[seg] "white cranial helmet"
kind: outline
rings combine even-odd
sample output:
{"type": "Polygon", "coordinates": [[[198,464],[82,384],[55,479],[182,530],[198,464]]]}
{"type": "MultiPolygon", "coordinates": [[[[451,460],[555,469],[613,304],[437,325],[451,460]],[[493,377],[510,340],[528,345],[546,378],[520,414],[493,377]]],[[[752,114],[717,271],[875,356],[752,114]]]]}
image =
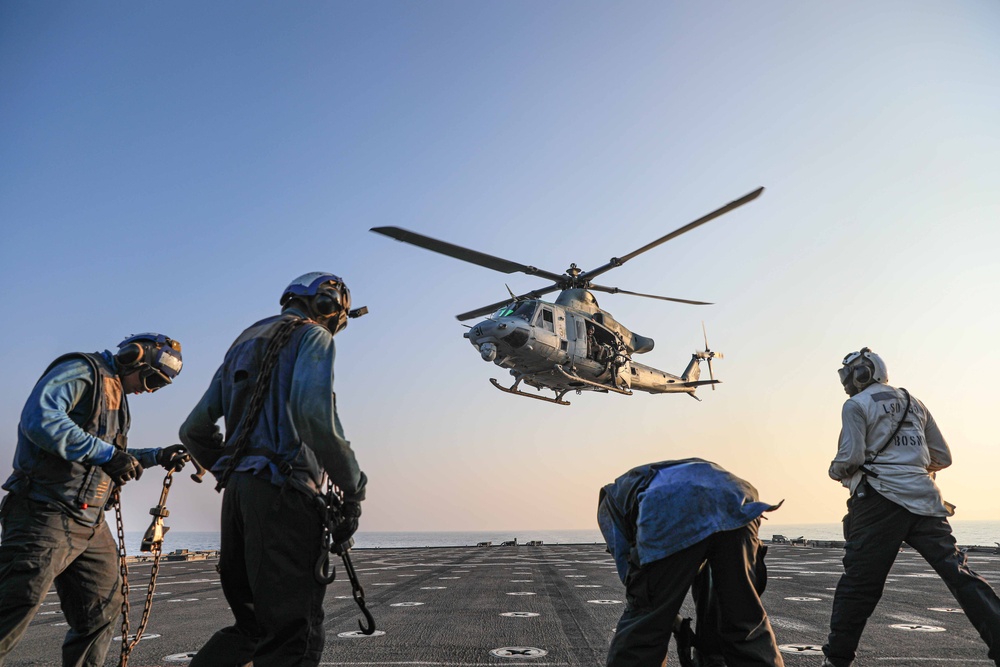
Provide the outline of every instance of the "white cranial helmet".
{"type": "Polygon", "coordinates": [[[888,374],[886,364],[880,356],[866,347],[859,351],[850,353],[846,355],[838,372],[842,383],[849,394],[853,396],[857,392],[874,383],[886,384],[888,380],[888,374]]]}

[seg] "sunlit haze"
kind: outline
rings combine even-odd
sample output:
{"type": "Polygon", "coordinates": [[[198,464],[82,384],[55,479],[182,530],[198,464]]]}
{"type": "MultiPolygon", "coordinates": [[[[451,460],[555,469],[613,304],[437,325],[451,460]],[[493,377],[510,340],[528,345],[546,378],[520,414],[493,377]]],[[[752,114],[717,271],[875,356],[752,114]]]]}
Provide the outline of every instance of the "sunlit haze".
{"type": "MultiPolygon", "coordinates": [[[[132,447],[171,445],[232,341],[250,323],[277,312],[281,290],[301,272],[321,270],[340,274],[369,313],[338,334],[335,389],[343,426],[370,481],[360,531],[594,529],[598,489],[634,465],[699,455],[755,483],[763,500],[785,502],[774,523],[839,522],[847,492],[826,475],[835,450],[844,395],[835,373],[844,354],[868,345],[887,360],[891,380],[925,402],[951,445],[955,464],[937,479],[961,520],[1000,520],[995,491],[1000,449],[992,420],[1000,374],[1000,261],[1000,5],[995,2],[550,2],[9,2],[0,4],[0,192],[3,343],[0,349],[0,478],[9,475],[21,407],[42,370],[61,352],[113,349],[127,334],[157,330],[182,341],[185,369],[172,387],[133,399],[132,447]],[[392,225],[560,274],[573,262],[585,270],[625,254],[763,185],[766,192],[753,202],[636,258],[599,281],[638,292],[714,302],[702,307],[597,293],[600,305],[626,326],[657,344],[635,360],[679,375],[702,342],[702,321],[712,348],[726,354],[713,368],[722,385],[698,389],[702,403],[683,395],[568,395],[566,408],[500,393],[487,380],[511,381],[506,371],[482,360],[454,315],[548,283],[522,274],[505,275],[373,234],[369,227],[392,225]]],[[[211,483],[196,485],[183,474],[171,490],[169,524],[178,530],[216,530],[220,500],[211,483]]],[[[151,471],[124,490],[128,530],[143,530],[163,475],[151,471]]]]}

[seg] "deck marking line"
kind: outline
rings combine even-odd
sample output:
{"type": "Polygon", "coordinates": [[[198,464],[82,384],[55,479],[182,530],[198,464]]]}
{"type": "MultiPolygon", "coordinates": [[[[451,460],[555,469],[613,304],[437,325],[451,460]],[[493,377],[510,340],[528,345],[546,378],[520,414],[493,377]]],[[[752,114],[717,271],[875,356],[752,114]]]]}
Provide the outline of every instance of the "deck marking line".
{"type": "Polygon", "coordinates": [[[953,662],[967,664],[971,663],[994,664],[992,660],[957,658],[941,658],[919,657],[875,657],[874,660],[881,661],[905,661],[909,663],[914,661],[919,662],[953,662]]]}
{"type": "MultiPolygon", "coordinates": [[[[318,664],[328,667],[340,667],[382,665],[421,665],[451,667],[495,667],[496,662],[490,662],[486,663],[480,662],[469,663],[461,662],[434,662],[422,661],[388,662],[381,661],[379,662],[322,662],[318,664]]],[[[538,667],[568,667],[569,663],[563,662],[533,662],[505,662],[504,665],[509,665],[514,666],[518,665],[538,667]]]]}

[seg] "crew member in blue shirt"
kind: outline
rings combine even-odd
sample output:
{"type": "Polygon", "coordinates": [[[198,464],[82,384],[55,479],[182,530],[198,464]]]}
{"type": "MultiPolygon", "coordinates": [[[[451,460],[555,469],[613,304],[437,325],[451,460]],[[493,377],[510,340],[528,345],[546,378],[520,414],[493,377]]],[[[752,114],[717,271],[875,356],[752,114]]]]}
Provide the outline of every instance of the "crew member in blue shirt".
{"type": "Polygon", "coordinates": [[[144,468],[157,464],[169,469],[181,469],[187,455],[180,444],[162,448],[128,449],[126,445],[130,419],[127,395],[153,392],[171,383],[183,368],[180,343],[155,332],[126,337],[116,353],[72,353],[57,358],[41,376],[25,404],[20,419],[12,474],[2,487],[8,492],[0,509],[2,536],[0,540],[0,666],[18,643],[53,583],[69,628],[62,647],[63,665],[102,666],[122,604],[117,546],[103,515],[116,488],[140,476],[144,468]]]}
{"type": "MultiPolygon", "coordinates": [[[[634,468],[601,490],[597,520],[626,589],[627,605],[611,642],[607,662],[608,667],[659,667],[667,656],[669,640],[684,598],[707,561],[718,609],[712,644],[704,653],[719,656],[731,667],[780,667],[784,664],[760,596],[765,586],[764,548],[757,537],[761,514],[779,507],[759,501],[756,488],[717,465],[698,458],[653,463],[634,468]]],[[[699,618],[697,635],[704,635],[701,624],[708,619],[699,618]]]]}
{"type": "Polygon", "coordinates": [[[286,288],[280,300],[282,314],[261,320],[244,331],[231,346],[207,391],[183,425],[179,436],[196,460],[213,472],[224,492],[222,507],[220,573],[223,590],[236,622],[214,634],[193,659],[192,667],[241,665],[252,661],[257,667],[319,664],[324,643],[323,602],[326,586],[318,580],[313,569],[325,549],[318,503],[328,477],[343,493],[343,521],[331,535],[335,545],[347,541],[357,528],[367,481],[344,434],[337,412],[333,387],[334,337],[357,312],[351,311],[349,290],[342,279],[330,273],[312,272],[297,278],[286,288]],[[217,423],[225,419],[225,440],[217,423]]]}

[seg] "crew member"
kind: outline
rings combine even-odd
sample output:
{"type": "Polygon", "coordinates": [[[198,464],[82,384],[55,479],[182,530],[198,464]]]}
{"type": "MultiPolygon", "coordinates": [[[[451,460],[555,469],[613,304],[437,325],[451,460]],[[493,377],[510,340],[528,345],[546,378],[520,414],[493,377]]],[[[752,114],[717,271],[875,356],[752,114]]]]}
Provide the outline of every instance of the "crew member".
{"type": "Polygon", "coordinates": [[[718,602],[717,633],[703,633],[699,617],[698,635],[714,634],[717,642],[707,653],[722,656],[728,665],[769,667],[784,666],[772,629],[760,598],[766,582],[765,550],[757,535],[761,514],[779,507],[760,502],[755,487],[711,462],[692,458],[649,464],[632,469],[601,490],[597,520],[626,589],[627,606],[618,623],[606,660],[609,667],[660,666],[667,655],[670,636],[685,596],[706,561],[711,569],[712,586],[718,602]]]}
{"type": "Polygon", "coordinates": [[[8,492],[0,509],[2,536],[0,540],[0,666],[16,646],[54,582],[68,629],[62,648],[63,665],[103,665],[122,603],[117,546],[103,515],[115,489],[140,476],[144,468],[157,464],[169,469],[180,469],[187,457],[181,445],[144,449],[126,449],[130,417],[126,395],[153,392],[171,383],[182,369],[181,344],[161,334],[146,333],[127,337],[115,352],[65,354],[51,363],[36,384],[23,409],[19,424],[12,474],[2,487],[8,492]]]}
{"type": "Polygon", "coordinates": [[[1000,600],[987,582],[968,567],[965,555],[957,547],[948,519],[954,512],[954,506],[944,501],[935,481],[935,473],[952,464],[950,449],[925,404],[903,389],[890,386],[885,361],[868,348],[846,355],[839,371],[840,381],[850,398],[844,403],[838,451],[829,469],[829,476],[849,488],[848,513],[844,518],[845,551],[844,572],[835,591],[828,641],[824,646],[824,667],[846,667],[852,665],[863,630],[882,594],[884,583],[902,543],[906,542],[925,558],[947,585],[988,646],[990,658],[1000,666],[1000,600]]]}
{"type": "Polygon", "coordinates": [[[204,396],[183,424],[179,436],[198,462],[210,469],[225,490],[222,504],[220,572],[223,589],[236,623],[215,633],[193,659],[191,666],[253,664],[259,667],[278,665],[318,665],[324,644],[323,601],[326,587],[314,575],[315,564],[324,551],[322,528],[317,503],[328,477],[343,492],[345,518],[332,535],[334,543],[344,543],[357,529],[366,483],[337,415],[333,386],[334,336],[346,326],[350,312],[350,293],[342,279],[332,274],[315,272],[298,277],[284,291],[280,300],[281,314],[264,319],[245,330],[231,346],[204,396]],[[225,443],[217,421],[225,420],[225,443]]]}

